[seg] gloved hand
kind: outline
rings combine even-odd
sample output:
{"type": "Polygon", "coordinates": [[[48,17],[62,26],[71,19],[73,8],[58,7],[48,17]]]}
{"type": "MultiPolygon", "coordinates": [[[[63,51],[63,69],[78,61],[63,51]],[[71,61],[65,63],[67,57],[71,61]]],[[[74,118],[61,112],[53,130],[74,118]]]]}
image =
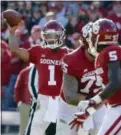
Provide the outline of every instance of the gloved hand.
{"type": "Polygon", "coordinates": [[[79,112],[75,114],[75,115],[74,119],[68,124],[71,126],[71,130],[72,128],[76,128],[76,130],[77,132],[80,126],[82,127],[80,128],[83,128],[83,124],[88,117],[93,114],[96,110],[94,107],[96,106],[96,103],[92,100],[86,100],[84,101],[80,101],[80,103],[78,105],[79,112]]]}
{"type": "Polygon", "coordinates": [[[88,117],[96,112],[96,109],[95,108],[99,107],[99,106],[102,102],[101,97],[98,95],[96,95],[96,96],[90,99],[91,100],[80,101],[78,105],[78,108],[80,112],[76,113],[74,119],[68,124],[71,125],[71,129],[75,127],[76,125],[76,127],[77,132],[80,126],[83,127],[83,124],[84,122],[88,117]]]}
{"type": "Polygon", "coordinates": [[[77,132],[80,127],[83,128],[83,124],[85,120],[89,117],[89,113],[85,112],[86,113],[82,112],[79,112],[74,114],[75,116],[75,117],[69,124],[71,127],[71,129],[76,128],[76,130],[77,132]]]}

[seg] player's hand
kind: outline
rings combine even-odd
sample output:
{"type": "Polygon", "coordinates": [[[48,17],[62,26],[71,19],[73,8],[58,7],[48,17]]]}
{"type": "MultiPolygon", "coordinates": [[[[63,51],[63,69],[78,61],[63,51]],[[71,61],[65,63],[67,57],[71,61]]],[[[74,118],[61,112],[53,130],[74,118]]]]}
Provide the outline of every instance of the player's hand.
{"type": "Polygon", "coordinates": [[[83,128],[83,124],[85,120],[89,117],[89,113],[85,112],[86,113],[82,112],[78,112],[80,113],[76,113],[75,116],[75,117],[69,124],[71,127],[71,129],[76,128],[76,130],[77,132],[80,127],[83,128]]]}

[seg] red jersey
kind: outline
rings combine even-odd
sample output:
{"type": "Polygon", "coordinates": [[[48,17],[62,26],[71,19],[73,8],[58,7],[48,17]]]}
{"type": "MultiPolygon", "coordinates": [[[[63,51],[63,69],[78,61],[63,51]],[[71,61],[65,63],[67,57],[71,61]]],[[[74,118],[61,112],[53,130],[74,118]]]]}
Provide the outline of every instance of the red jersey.
{"type": "Polygon", "coordinates": [[[31,99],[31,95],[30,95],[28,87],[28,83],[29,75],[30,67],[28,67],[22,70],[21,71],[18,76],[17,79],[16,84],[15,82],[15,86],[14,90],[15,88],[14,97],[15,101],[17,102],[21,101],[27,104],[30,104],[31,100],[29,99],[31,99]]]}
{"type": "Polygon", "coordinates": [[[11,73],[11,53],[9,49],[8,50],[8,46],[6,42],[2,41],[1,46],[1,85],[3,85],[1,86],[8,85],[10,79],[11,73]]]}
{"type": "Polygon", "coordinates": [[[37,70],[38,70],[39,82],[39,93],[44,94],[42,95],[54,96],[58,96],[60,94],[60,90],[62,82],[62,73],[63,75],[61,68],[61,60],[64,55],[68,52],[68,49],[66,48],[60,48],[60,49],[55,51],[48,48],[43,48],[40,46],[33,46],[33,47],[29,49],[29,62],[30,62],[34,63],[37,70]]]}
{"type": "MultiPolygon", "coordinates": [[[[102,84],[97,82],[100,78],[99,76],[96,76],[94,64],[94,62],[91,62],[87,57],[86,55],[85,57],[85,52],[84,48],[80,47],[80,48],[76,50],[71,53],[66,55],[63,59],[63,72],[67,72],[66,73],[73,76],[77,79],[78,83],[78,93],[82,94],[88,97],[91,97],[98,93],[101,89],[102,88],[102,84]]],[[[65,100],[63,94],[63,93],[61,94],[63,99],[65,100]]]]}
{"type": "MultiPolygon", "coordinates": [[[[117,61],[117,60],[121,61],[121,48],[119,46],[115,45],[112,45],[105,48],[105,49],[101,51],[101,52],[97,57],[95,63],[96,69],[96,73],[102,77],[103,78],[103,82],[106,86],[107,85],[109,81],[108,78],[108,73],[107,64],[110,62],[117,61]]],[[[108,99],[108,102],[111,104],[121,104],[121,90],[118,90],[115,94],[108,99]]]]}

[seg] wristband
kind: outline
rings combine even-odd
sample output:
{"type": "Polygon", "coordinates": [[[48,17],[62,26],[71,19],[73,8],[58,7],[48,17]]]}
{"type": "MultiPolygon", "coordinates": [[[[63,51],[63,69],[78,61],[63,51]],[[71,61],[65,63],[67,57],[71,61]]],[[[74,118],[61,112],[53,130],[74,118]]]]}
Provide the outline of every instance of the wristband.
{"type": "Polygon", "coordinates": [[[98,95],[97,95],[92,98],[90,99],[93,100],[96,104],[100,104],[102,101],[101,97],[98,95]]]}
{"type": "Polygon", "coordinates": [[[89,107],[86,111],[91,115],[93,115],[96,111],[97,110],[93,107],[89,107]]]}

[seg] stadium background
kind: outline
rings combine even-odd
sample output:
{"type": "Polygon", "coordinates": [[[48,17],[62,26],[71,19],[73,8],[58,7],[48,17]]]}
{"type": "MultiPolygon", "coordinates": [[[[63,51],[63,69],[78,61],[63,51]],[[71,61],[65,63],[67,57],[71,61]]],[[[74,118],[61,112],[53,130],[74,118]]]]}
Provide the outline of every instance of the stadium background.
{"type": "MultiPolygon", "coordinates": [[[[41,28],[48,20],[52,19],[56,19],[65,27],[66,31],[66,35],[65,44],[67,47],[72,48],[76,49],[79,45],[78,41],[80,37],[80,33],[81,29],[87,22],[92,21],[92,22],[99,18],[105,17],[108,18],[112,19],[116,24],[119,30],[119,42],[121,42],[121,2],[115,1],[84,1],[72,1],[74,2],[64,1],[51,2],[43,1],[29,1],[25,0],[27,1],[1,1],[1,12],[2,12],[7,9],[13,9],[17,11],[21,14],[24,21],[24,25],[16,32],[17,35],[19,40],[18,41],[21,47],[26,48],[28,48],[27,40],[32,36],[32,30],[36,32],[36,27],[32,27],[38,24],[41,28]]],[[[2,106],[1,108],[3,113],[2,114],[2,132],[8,132],[8,135],[13,134],[14,130],[18,131],[17,125],[16,127],[14,127],[8,128],[9,124],[5,124],[4,121],[4,117],[11,117],[15,114],[13,113],[18,111],[17,104],[15,100],[14,86],[16,81],[16,79],[19,73],[26,65],[28,64],[24,63],[14,56],[10,54],[7,43],[8,43],[9,34],[6,23],[1,22],[1,31],[2,47],[3,50],[7,50],[10,55],[5,54],[7,53],[2,53],[1,57],[1,75],[2,95],[2,106]],[[6,125],[8,125],[7,127],[6,129],[6,125]]]]}

